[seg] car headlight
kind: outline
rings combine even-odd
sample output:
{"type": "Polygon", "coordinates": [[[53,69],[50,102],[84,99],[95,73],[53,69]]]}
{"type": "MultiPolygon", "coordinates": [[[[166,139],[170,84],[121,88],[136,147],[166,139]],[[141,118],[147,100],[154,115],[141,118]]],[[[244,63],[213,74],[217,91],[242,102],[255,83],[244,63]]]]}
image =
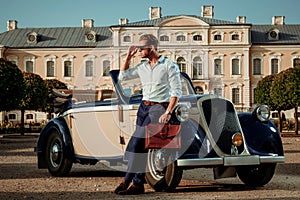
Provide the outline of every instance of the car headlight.
{"type": "Polygon", "coordinates": [[[186,121],[189,117],[190,108],[191,108],[190,102],[180,102],[179,104],[178,102],[178,106],[175,109],[175,114],[177,118],[180,122],[182,122],[186,121]]]}
{"type": "Polygon", "coordinates": [[[257,118],[258,119],[262,122],[265,122],[269,120],[270,116],[270,110],[268,106],[266,105],[260,105],[254,109],[253,113],[257,118]]]}

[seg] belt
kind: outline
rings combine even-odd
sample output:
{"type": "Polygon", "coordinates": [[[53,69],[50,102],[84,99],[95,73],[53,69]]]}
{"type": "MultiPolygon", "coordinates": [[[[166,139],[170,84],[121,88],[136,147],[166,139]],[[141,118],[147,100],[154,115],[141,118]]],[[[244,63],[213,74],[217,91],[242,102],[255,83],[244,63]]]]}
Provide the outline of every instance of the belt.
{"type": "Polygon", "coordinates": [[[157,105],[168,106],[169,104],[169,102],[165,102],[159,103],[159,102],[145,101],[144,99],[143,104],[149,106],[157,105]]]}

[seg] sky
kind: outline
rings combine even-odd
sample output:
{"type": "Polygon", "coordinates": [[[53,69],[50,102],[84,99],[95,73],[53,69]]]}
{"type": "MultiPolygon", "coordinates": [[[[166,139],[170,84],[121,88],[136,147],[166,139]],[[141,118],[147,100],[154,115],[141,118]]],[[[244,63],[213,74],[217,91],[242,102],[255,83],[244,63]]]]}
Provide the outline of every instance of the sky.
{"type": "Polygon", "coordinates": [[[201,15],[201,6],[206,5],[214,5],[214,18],[229,21],[236,21],[236,16],[246,16],[247,23],[258,24],[272,24],[272,16],[285,16],[285,24],[300,24],[300,0],[44,0],[0,0],[0,33],[5,32],[8,20],[18,20],[18,28],[45,27],[80,27],[82,19],[94,19],[94,26],[104,26],[117,25],[120,18],[127,18],[130,22],[134,22],[149,19],[149,7],[161,7],[162,16],[186,14],[187,15],[201,15]]]}

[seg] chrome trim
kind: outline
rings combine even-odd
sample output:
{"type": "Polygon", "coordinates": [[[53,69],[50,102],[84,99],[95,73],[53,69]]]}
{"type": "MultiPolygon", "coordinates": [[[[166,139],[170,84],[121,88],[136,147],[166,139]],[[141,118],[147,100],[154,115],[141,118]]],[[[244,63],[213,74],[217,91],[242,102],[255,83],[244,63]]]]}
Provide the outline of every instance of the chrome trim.
{"type": "Polygon", "coordinates": [[[264,163],[281,163],[285,162],[285,157],[283,156],[265,156],[252,155],[248,156],[239,156],[229,157],[208,158],[188,159],[178,159],[177,161],[177,165],[183,167],[201,167],[218,165],[231,166],[252,165],[258,165],[264,163]]]}
{"type": "MultiPolygon", "coordinates": [[[[213,148],[217,155],[221,157],[224,156],[230,156],[229,154],[225,154],[217,145],[215,140],[213,138],[212,134],[209,129],[207,124],[206,120],[201,120],[201,119],[205,119],[205,116],[202,107],[202,102],[203,102],[209,99],[213,99],[217,98],[222,99],[225,101],[229,101],[232,105],[232,102],[226,98],[214,95],[215,96],[207,96],[203,97],[197,101],[197,106],[199,111],[200,117],[200,121],[199,122],[203,128],[213,148]]],[[[235,114],[235,118],[238,124],[238,126],[242,135],[243,139],[244,151],[239,155],[250,155],[250,153],[247,147],[247,143],[243,133],[242,128],[239,122],[239,119],[237,115],[237,112],[234,106],[233,107],[235,114]]]]}

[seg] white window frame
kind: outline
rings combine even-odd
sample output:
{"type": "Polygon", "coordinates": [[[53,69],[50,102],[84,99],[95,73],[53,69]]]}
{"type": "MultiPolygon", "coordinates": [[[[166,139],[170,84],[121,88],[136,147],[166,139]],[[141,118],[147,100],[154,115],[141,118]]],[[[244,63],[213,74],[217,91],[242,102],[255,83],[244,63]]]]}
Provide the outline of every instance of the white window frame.
{"type": "Polygon", "coordinates": [[[35,73],[35,56],[25,56],[24,59],[24,72],[28,72],[26,69],[26,63],[27,61],[31,61],[33,63],[33,67],[32,71],[33,69],[32,73],[35,73]]]}
{"type": "Polygon", "coordinates": [[[216,53],[218,54],[214,54],[213,57],[212,62],[213,60],[212,66],[212,71],[213,69],[212,74],[214,77],[223,77],[224,75],[224,54],[216,53]],[[215,61],[216,59],[220,59],[221,61],[221,70],[220,74],[216,74],[215,71],[215,61]]]}
{"type": "Polygon", "coordinates": [[[193,79],[202,79],[204,75],[203,70],[204,72],[203,65],[203,58],[202,60],[201,56],[195,56],[192,60],[192,65],[193,79]],[[195,62],[193,61],[197,58],[200,58],[200,62],[195,63],[201,65],[201,75],[197,75],[199,74],[199,70],[200,69],[196,68],[197,73],[195,76],[194,71],[194,66],[195,62]]]}
{"type": "Polygon", "coordinates": [[[242,100],[242,96],[243,92],[242,87],[243,85],[240,83],[234,83],[230,85],[230,98],[233,103],[232,95],[233,95],[233,89],[239,89],[239,101],[238,103],[234,103],[236,105],[241,105],[243,103],[242,100]]]}
{"type": "Polygon", "coordinates": [[[64,55],[62,58],[62,75],[65,80],[71,80],[71,79],[74,75],[74,60],[75,56],[71,55],[67,54],[69,55],[64,55]],[[65,72],[64,65],[65,61],[70,61],[71,63],[71,75],[69,76],[65,76],[65,72]]]}
{"type": "Polygon", "coordinates": [[[230,41],[235,42],[241,42],[242,38],[241,40],[242,35],[240,31],[233,31],[231,32],[230,33],[230,41]],[[239,39],[237,40],[233,40],[232,37],[234,35],[238,35],[239,37],[239,39]]]}
{"type": "Polygon", "coordinates": [[[175,34],[175,42],[179,43],[183,43],[187,42],[187,33],[178,32],[176,33],[175,34]],[[186,40],[177,40],[178,35],[179,36],[184,36],[184,39],[186,40]]]}
{"type": "Polygon", "coordinates": [[[252,74],[255,78],[259,78],[263,76],[264,67],[263,62],[264,64],[264,58],[263,60],[264,55],[263,53],[259,53],[257,54],[253,54],[252,57],[252,74]],[[260,73],[259,75],[255,75],[254,72],[254,61],[255,59],[259,59],[261,60],[260,73]]]}
{"type": "Polygon", "coordinates": [[[278,59],[278,74],[281,70],[281,58],[282,54],[280,53],[273,53],[269,55],[269,75],[273,74],[272,73],[272,59],[278,59]]]}
{"type": "Polygon", "coordinates": [[[122,43],[128,44],[133,43],[133,34],[125,33],[124,34],[123,32],[122,37],[121,39],[122,43]],[[125,37],[129,37],[130,39],[130,41],[125,41],[125,39],[124,41],[125,37]]]}
{"type": "Polygon", "coordinates": [[[56,68],[57,70],[56,64],[57,56],[53,55],[48,55],[44,57],[45,74],[45,76],[48,80],[49,79],[57,77],[56,72],[56,68]],[[49,61],[53,61],[54,63],[54,76],[47,76],[47,69],[48,71],[47,66],[47,62],[49,61]]]}
{"type": "Polygon", "coordinates": [[[159,37],[159,41],[162,43],[166,43],[170,42],[170,35],[166,34],[161,34],[159,37]],[[168,37],[168,40],[161,40],[160,41],[161,37],[168,37]]]}
{"type": "Polygon", "coordinates": [[[236,53],[234,54],[232,54],[230,60],[230,71],[231,77],[236,78],[240,77],[242,76],[241,72],[242,58],[242,54],[236,53]],[[238,74],[234,74],[232,73],[233,71],[232,61],[235,59],[236,59],[240,62],[237,63],[239,64],[238,68],[239,66],[238,70],[238,74]]]}
{"type": "Polygon", "coordinates": [[[294,55],[292,55],[292,58],[291,63],[292,63],[291,65],[294,69],[294,60],[296,59],[300,59],[300,55],[296,54],[294,55]]]}
{"type": "Polygon", "coordinates": [[[218,31],[213,31],[212,34],[212,41],[218,43],[225,41],[224,40],[224,32],[218,31]],[[215,40],[215,36],[217,35],[220,35],[221,36],[221,40],[215,40]]]}
{"type": "Polygon", "coordinates": [[[85,55],[84,58],[84,75],[86,79],[93,79],[93,78],[95,75],[95,62],[96,56],[94,55],[85,55]],[[92,63],[92,76],[87,76],[86,66],[87,68],[86,63],[87,61],[91,61],[92,63]]]}

